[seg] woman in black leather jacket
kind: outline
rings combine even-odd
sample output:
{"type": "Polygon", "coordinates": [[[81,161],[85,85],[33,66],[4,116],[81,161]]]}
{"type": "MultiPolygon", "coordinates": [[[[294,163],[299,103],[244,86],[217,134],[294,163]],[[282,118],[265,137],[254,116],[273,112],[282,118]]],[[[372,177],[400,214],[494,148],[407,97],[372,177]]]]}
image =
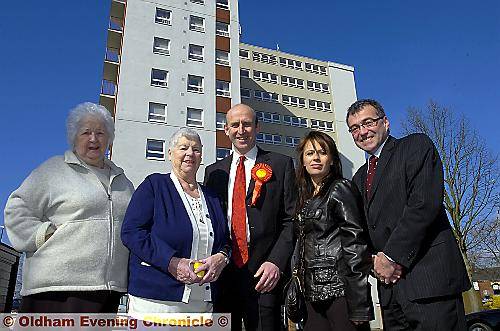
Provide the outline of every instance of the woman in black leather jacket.
{"type": "Polygon", "coordinates": [[[368,251],[362,200],[359,192],[352,182],[342,177],[342,169],[336,145],[331,137],[321,132],[311,131],[302,140],[298,147],[299,163],[297,171],[297,182],[299,186],[299,194],[296,217],[299,236],[299,247],[298,252],[299,274],[303,285],[307,311],[305,330],[370,330],[367,321],[374,319],[368,275],[371,268],[371,257],[368,251]]]}

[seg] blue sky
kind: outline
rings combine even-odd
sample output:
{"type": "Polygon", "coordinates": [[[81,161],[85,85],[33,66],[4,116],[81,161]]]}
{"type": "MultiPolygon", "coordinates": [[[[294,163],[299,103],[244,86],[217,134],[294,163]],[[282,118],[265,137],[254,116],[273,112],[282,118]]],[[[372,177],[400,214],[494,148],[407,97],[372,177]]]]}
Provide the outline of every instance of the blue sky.
{"type": "MultiPolygon", "coordinates": [[[[481,134],[495,153],[500,153],[499,125],[500,107],[497,101],[500,94],[500,0],[455,1],[343,0],[297,1],[241,0],[239,5],[243,42],[275,49],[277,43],[282,51],[351,65],[355,67],[355,76],[358,98],[376,98],[383,104],[392,123],[393,131],[398,136],[400,123],[408,106],[425,107],[431,98],[468,117],[471,123],[481,134]]],[[[0,166],[0,206],[4,206],[8,196],[36,166],[51,156],[63,153],[67,146],[64,125],[67,111],[78,103],[86,101],[98,102],[110,4],[108,0],[85,0],[78,1],[53,0],[49,1],[6,1],[0,11],[0,103],[3,150],[0,166]]],[[[3,224],[3,211],[0,218],[3,224]]]]}

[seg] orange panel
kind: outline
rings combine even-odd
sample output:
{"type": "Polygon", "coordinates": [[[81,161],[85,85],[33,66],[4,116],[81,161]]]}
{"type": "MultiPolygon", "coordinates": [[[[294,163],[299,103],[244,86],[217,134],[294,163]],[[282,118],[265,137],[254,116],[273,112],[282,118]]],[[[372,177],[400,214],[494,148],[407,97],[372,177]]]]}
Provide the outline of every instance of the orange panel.
{"type": "Polygon", "coordinates": [[[231,107],[231,99],[229,98],[217,96],[216,99],[216,112],[225,113],[229,112],[228,111],[231,107]]]}
{"type": "Polygon", "coordinates": [[[231,142],[227,136],[224,131],[216,131],[216,147],[229,148],[231,148],[231,142]]]}
{"type": "Polygon", "coordinates": [[[216,65],[216,78],[217,80],[221,80],[229,82],[231,82],[231,71],[230,67],[218,65],[216,65]]]}
{"type": "Polygon", "coordinates": [[[216,20],[222,22],[229,24],[230,24],[230,11],[219,8],[216,8],[216,20]]]}
{"type": "Polygon", "coordinates": [[[216,36],[216,49],[219,50],[230,52],[230,38],[221,36],[216,36]]]}

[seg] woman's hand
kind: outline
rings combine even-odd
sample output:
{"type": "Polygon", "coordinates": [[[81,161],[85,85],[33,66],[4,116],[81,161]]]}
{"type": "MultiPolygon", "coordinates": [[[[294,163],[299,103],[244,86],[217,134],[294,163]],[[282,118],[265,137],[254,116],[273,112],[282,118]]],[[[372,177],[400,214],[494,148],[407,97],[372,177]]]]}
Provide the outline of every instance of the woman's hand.
{"type": "Polygon", "coordinates": [[[201,278],[194,273],[192,265],[193,261],[189,259],[183,258],[172,257],[168,267],[168,271],[179,281],[185,284],[191,284],[200,282],[201,278]]]}
{"type": "Polygon", "coordinates": [[[200,285],[207,283],[216,281],[220,275],[224,267],[226,266],[225,257],[222,253],[217,253],[201,261],[203,264],[195,271],[199,272],[205,270],[205,276],[200,280],[200,285]]]}

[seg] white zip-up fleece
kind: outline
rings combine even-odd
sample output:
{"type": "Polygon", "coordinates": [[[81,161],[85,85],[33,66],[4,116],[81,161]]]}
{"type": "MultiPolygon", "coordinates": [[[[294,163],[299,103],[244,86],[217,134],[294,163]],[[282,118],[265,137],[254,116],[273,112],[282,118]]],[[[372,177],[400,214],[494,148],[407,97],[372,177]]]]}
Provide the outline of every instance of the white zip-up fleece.
{"type": "Polygon", "coordinates": [[[119,167],[109,160],[104,161],[111,168],[110,183],[107,191],[97,177],[72,151],[66,151],[65,155],[52,157],[37,168],[28,176],[18,189],[13,192],[8,199],[5,209],[4,221],[9,238],[15,249],[26,254],[23,270],[23,284],[21,292],[23,296],[50,291],[77,291],[110,290],[126,292],[127,284],[128,251],[121,242],[120,233],[124,215],[134,189],[132,184],[119,167]],[[49,226],[57,228],[52,236],[45,242],[45,235],[49,226]]]}

